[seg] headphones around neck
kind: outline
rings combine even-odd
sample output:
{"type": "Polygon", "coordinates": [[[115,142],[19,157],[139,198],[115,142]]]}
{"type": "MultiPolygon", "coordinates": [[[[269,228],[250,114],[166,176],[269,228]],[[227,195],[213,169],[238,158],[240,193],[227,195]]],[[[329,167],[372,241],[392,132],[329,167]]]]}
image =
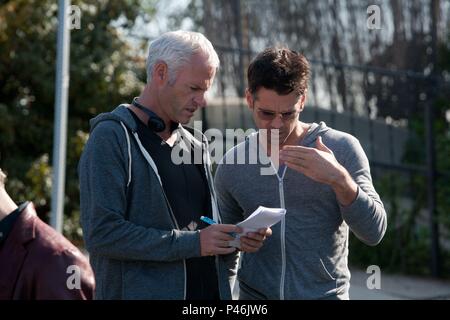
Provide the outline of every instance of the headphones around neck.
{"type": "Polygon", "coordinates": [[[139,97],[135,97],[132,102],[132,105],[136,107],[148,115],[149,117],[147,124],[148,127],[152,130],[156,132],[160,132],[164,131],[166,127],[164,121],[157,115],[152,111],[138,103],[137,99],[139,97]]]}

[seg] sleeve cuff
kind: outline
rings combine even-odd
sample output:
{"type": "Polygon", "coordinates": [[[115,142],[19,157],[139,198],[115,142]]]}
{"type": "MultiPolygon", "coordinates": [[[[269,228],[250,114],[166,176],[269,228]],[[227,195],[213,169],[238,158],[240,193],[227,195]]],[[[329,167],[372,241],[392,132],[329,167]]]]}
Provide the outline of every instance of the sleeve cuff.
{"type": "Polygon", "coordinates": [[[369,198],[367,194],[361,190],[362,189],[358,186],[357,192],[357,196],[351,204],[344,206],[339,204],[341,213],[343,216],[344,220],[349,221],[353,221],[359,217],[361,217],[361,212],[367,211],[367,210],[369,203],[369,198]]]}
{"type": "Polygon", "coordinates": [[[200,230],[194,231],[185,231],[175,230],[177,237],[177,241],[179,244],[179,254],[180,258],[188,258],[199,257],[201,256],[200,239],[200,230]]]}

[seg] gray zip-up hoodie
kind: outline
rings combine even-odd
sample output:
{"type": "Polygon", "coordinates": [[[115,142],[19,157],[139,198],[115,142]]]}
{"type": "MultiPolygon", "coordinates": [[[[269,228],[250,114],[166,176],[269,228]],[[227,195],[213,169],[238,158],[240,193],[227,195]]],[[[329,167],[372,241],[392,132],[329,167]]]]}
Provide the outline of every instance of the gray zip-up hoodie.
{"type": "MultiPolygon", "coordinates": [[[[185,259],[200,256],[200,246],[199,231],[180,231],[163,190],[157,168],[152,159],[139,140],[136,122],[125,106],[121,105],[111,112],[102,114],[91,120],[91,133],[82,155],[79,165],[81,218],[84,238],[96,279],[96,299],[186,299],[186,268],[185,259]]],[[[231,299],[231,295],[226,266],[222,257],[216,255],[216,263],[221,299],[231,299]]],[[[221,221],[217,208],[208,155],[206,151],[203,155],[206,175],[210,189],[214,220],[221,221]]],[[[181,126],[183,141],[198,145],[204,142],[207,151],[207,141],[199,132],[194,135],[181,126]],[[194,137],[201,136],[202,142],[194,137]]]]}
{"type": "MultiPolygon", "coordinates": [[[[268,207],[282,207],[287,209],[285,219],[272,227],[273,235],[266,240],[263,246],[257,253],[243,253],[238,278],[242,294],[241,298],[250,299],[348,299],[350,274],[347,263],[348,251],[348,233],[350,228],[359,239],[369,245],[376,245],[381,241],[386,229],[386,213],[382,203],[372,184],[368,160],[358,140],[351,135],[329,128],[323,122],[319,124],[313,123],[300,145],[314,147],[318,136],[322,137],[323,143],[332,150],[338,162],[346,168],[358,186],[358,195],[354,202],[346,207],[340,206],[331,187],[314,181],[300,173],[287,168],[284,174],[261,175],[261,168],[266,168],[269,161],[266,155],[260,155],[256,164],[232,164],[243,152],[249,160],[249,150],[256,154],[257,143],[250,143],[254,136],[248,138],[227,153],[218,168],[215,177],[215,184],[223,222],[235,224],[249,216],[260,205],[268,207]]],[[[229,257],[231,276],[237,273],[237,254],[229,257]]]]}

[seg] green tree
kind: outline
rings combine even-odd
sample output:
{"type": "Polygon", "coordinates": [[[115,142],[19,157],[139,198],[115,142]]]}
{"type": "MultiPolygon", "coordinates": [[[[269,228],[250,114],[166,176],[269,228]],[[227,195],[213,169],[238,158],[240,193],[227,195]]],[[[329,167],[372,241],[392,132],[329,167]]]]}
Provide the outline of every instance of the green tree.
{"type": "MultiPolygon", "coordinates": [[[[55,70],[56,66],[56,43],[58,6],[55,0],[13,0],[0,2],[0,165],[10,176],[8,187],[15,199],[23,200],[28,199],[35,200],[38,212],[44,219],[48,218],[51,183],[51,170],[49,162],[52,158],[53,138],[55,70]]],[[[79,193],[76,169],[80,154],[89,130],[89,119],[101,112],[110,110],[138,93],[145,76],[145,63],[139,54],[140,47],[129,44],[120,33],[124,30],[130,30],[139,16],[148,18],[148,13],[153,14],[152,1],[126,0],[109,1],[105,0],[74,0],[71,5],[77,5],[81,10],[81,27],[71,31],[69,107],[66,194],[65,212],[67,218],[76,220],[79,209],[79,193]]],[[[79,235],[79,230],[75,230],[75,236],[79,235]]]]}

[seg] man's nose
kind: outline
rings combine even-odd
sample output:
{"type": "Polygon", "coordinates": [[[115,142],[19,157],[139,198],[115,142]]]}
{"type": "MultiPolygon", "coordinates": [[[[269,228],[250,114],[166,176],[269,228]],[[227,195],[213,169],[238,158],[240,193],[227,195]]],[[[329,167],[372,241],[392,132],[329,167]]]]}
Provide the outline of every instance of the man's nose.
{"type": "Polygon", "coordinates": [[[201,108],[206,106],[205,92],[203,92],[195,96],[193,100],[194,100],[195,105],[201,108]]]}
{"type": "Polygon", "coordinates": [[[280,115],[278,114],[277,113],[275,117],[271,122],[271,127],[274,129],[278,129],[282,128],[284,124],[282,120],[280,115]]]}

